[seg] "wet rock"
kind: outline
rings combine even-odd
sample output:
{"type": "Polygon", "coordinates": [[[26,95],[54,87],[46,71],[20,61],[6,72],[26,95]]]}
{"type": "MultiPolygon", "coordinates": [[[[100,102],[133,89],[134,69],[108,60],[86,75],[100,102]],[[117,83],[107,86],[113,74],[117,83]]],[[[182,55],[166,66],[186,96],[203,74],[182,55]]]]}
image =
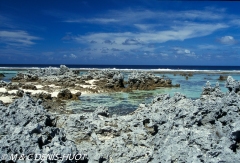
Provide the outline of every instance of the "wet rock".
{"type": "Polygon", "coordinates": [[[76,94],[72,94],[70,90],[66,89],[61,90],[58,94],[57,97],[59,100],[67,100],[71,99],[74,100],[78,100],[80,95],[81,95],[81,92],[77,92],[76,94]]]}
{"type": "Polygon", "coordinates": [[[18,90],[19,89],[19,85],[16,83],[11,83],[11,82],[7,84],[5,88],[9,90],[18,90]]]}
{"type": "Polygon", "coordinates": [[[2,78],[6,76],[2,73],[0,73],[0,78],[2,78]]]}
{"type": "Polygon", "coordinates": [[[35,94],[35,97],[39,99],[46,100],[52,100],[51,94],[45,93],[37,93],[39,94],[35,94]]]}
{"type": "Polygon", "coordinates": [[[0,88],[3,87],[5,87],[8,83],[2,80],[0,80],[0,88]]]}
{"type": "Polygon", "coordinates": [[[21,97],[23,97],[24,93],[24,91],[23,90],[19,90],[16,92],[16,96],[21,97]]]}
{"type": "Polygon", "coordinates": [[[32,82],[38,81],[39,78],[38,77],[36,74],[32,74],[28,72],[29,73],[19,73],[14,77],[12,79],[13,82],[17,81],[32,82]]]}
{"type": "Polygon", "coordinates": [[[72,98],[72,94],[71,91],[68,90],[68,89],[64,89],[62,90],[58,93],[57,98],[63,100],[67,100],[72,98]]]}
{"type": "Polygon", "coordinates": [[[179,84],[175,85],[173,85],[171,80],[169,79],[165,79],[161,77],[155,76],[154,74],[142,72],[132,72],[128,77],[128,89],[137,90],[149,90],[156,89],[158,87],[174,87],[174,86],[178,87],[180,86],[179,84]]]}
{"type": "Polygon", "coordinates": [[[189,77],[193,76],[193,73],[189,72],[190,73],[185,72],[187,73],[180,73],[181,76],[189,77]]]}
{"type": "Polygon", "coordinates": [[[72,94],[72,99],[75,100],[79,100],[80,95],[81,97],[81,92],[76,92],[78,93],[72,94]]]}
{"type": "Polygon", "coordinates": [[[220,75],[218,79],[218,80],[223,81],[227,80],[227,77],[229,76],[220,75]]]}
{"type": "Polygon", "coordinates": [[[37,87],[34,85],[30,84],[26,84],[22,86],[23,89],[36,90],[37,90],[37,87]]]}

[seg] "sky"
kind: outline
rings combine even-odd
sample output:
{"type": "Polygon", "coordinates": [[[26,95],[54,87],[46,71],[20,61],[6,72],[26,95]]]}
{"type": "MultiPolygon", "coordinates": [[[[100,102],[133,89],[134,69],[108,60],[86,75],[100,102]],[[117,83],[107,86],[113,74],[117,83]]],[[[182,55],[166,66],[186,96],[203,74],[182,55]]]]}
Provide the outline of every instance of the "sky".
{"type": "Polygon", "coordinates": [[[236,1],[196,1],[128,0],[62,0],[49,0],[45,1],[31,0],[0,0],[0,64],[110,64],[127,65],[131,64],[138,65],[239,65],[240,57],[240,2],[236,1]]]}

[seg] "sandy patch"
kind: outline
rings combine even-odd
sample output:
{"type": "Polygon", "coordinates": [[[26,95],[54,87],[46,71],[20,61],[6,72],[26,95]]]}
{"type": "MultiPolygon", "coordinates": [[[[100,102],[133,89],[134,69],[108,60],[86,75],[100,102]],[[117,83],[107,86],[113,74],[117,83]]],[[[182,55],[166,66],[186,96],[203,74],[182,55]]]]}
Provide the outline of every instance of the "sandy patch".
{"type": "Polygon", "coordinates": [[[85,81],[85,82],[95,86],[93,83],[98,80],[93,79],[91,80],[85,81]]]}
{"type": "Polygon", "coordinates": [[[61,86],[57,86],[53,84],[47,86],[50,86],[48,87],[58,88],[61,86]]]}
{"type": "Polygon", "coordinates": [[[80,85],[81,87],[86,88],[91,88],[92,90],[93,86],[91,85],[80,85]]]}
{"type": "Polygon", "coordinates": [[[47,91],[41,90],[33,90],[23,89],[24,92],[31,92],[31,94],[35,95],[33,94],[43,93],[41,92],[45,93],[49,93],[47,91]]]}
{"type": "Polygon", "coordinates": [[[40,89],[44,87],[41,85],[35,85],[37,89],[40,89]]]}
{"type": "Polygon", "coordinates": [[[0,97],[0,100],[4,102],[2,103],[11,103],[13,101],[12,96],[7,96],[3,97],[0,97]]]}
{"type": "Polygon", "coordinates": [[[0,88],[0,92],[6,92],[8,91],[4,88],[0,88]]]}
{"type": "Polygon", "coordinates": [[[12,94],[10,93],[15,93],[16,94],[18,90],[12,90],[7,92],[9,93],[12,94]]]}
{"type": "Polygon", "coordinates": [[[79,90],[74,90],[70,89],[71,93],[76,94],[78,92],[82,92],[79,90]]]}
{"type": "Polygon", "coordinates": [[[57,97],[57,96],[59,92],[60,91],[55,91],[51,93],[52,98],[53,97],[57,97]]]}
{"type": "Polygon", "coordinates": [[[88,88],[92,89],[96,88],[96,85],[92,84],[96,81],[98,80],[93,79],[92,80],[84,81],[89,84],[91,85],[88,85],[80,84],[78,85],[84,88],[88,88]]]}

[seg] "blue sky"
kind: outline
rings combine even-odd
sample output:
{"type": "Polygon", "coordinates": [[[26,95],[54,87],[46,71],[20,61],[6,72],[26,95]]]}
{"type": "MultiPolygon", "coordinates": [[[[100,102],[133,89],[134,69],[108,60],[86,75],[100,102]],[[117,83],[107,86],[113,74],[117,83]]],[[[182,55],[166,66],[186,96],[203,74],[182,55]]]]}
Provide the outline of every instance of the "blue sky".
{"type": "Polygon", "coordinates": [[[0,3],[0,63],[27,64],[34,64],[38,63],[43,64],[133,64],[156,65],[239,65],[240,57],[240,9],[239,11],[240,2],[214,1],[172,1],[150,0],[123,0],[119,1],[115,0],[76,0],[62,1],[50,0],[46,1],[28,0],[2,0],[0,3]]]}

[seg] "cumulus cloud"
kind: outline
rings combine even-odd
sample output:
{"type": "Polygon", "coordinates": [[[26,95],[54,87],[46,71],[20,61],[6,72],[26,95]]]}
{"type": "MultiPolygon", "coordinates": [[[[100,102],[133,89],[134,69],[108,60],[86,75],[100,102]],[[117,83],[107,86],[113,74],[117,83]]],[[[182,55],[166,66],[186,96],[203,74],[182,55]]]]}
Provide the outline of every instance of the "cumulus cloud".
{"type": "Polygon", "coordinates": [[[73,37],[71,33],[67,33],[61,40],[68,41],[73,39],[73,37]]]}
{"type": "Polygon", "coordinates": [[[185,55],[183,56],[195,57],[196,57],[196,56],[195,52],[193,52],[188,49],[180,48],[181,47],[176,47],[172,49],[176,52],[174,53],[185,55]]]}
{"type": "Polygon", "coordinates": [[[97,41],[91,40],[90,43],[95,44],[93,43],[97,43],[97,41]]]}
{"type": "Polygon", "coordinates": [[[109,49],[105,47],[104,46],[101,50],[101,53],[108,53],[109,49]]]}
{"type": "Polygon", "coordinates": [[[104,40],[103,44],[104,43],[107,44],[111,44],[111,45],[115,43],[115,41],[108,40],[104,40]]]}
{"type": "Polygon", "coordinates": [[[222,37],[219,39],[218,40],[220,43],[225,44],[235,44],[237,42],[234,38],[233,36],[226,36],[222,37]]]}
{"type": "Polygon", "coordinates": [[[140,40],[138,39],[127,39],[121,44],[126,45],[137,45],[141,44],[140,40]]]}
{"type": "Polygon", "coordinates": [[[77,57],[77,56],[73,54],[67,55],[66,54],[62,56],[65,58],[76,59],[77,57]]]}
{"type": "Polygon", "coordinates": [[[17,46],[30,46],[34,44],[35,44],[34,40],[40,40],[41,38],[34,36],[30,35],[28,32],[24,31],[10,31],[2,30],[4,31],[0,31],[0,42],[1,42],[8,45],[17,46]]]}
{"type": "Polygon", "coordinates": [[[74,58],[72,59],[77,58],[77,56],[73,54],[70,54],[70,58],[74,58]]]}
{"type": "Polygon", "coordinates": [[[201,49],[217,49],[217,46],[208,44],[204,44],[202,45],[198,45],[198,48],[201,49]]]}
{"type": "Polygon", "coordinates": [[[112,48],[111,50],[116,52],[119,51],[123,51],[123,49],[112,48]]]}
{"type": "Polygon", "coordinates": [[[169,55],[165,53],[161,53],[159,54],[163,57],[168,57],[169,55]]]}
{"type": "Polygon", "coordinates": [[[89,19],[85,18],[73,19],[69,18],[69,19],[63,21],[63,22],[72,23],[87,23],[100,24],[104,24],[117,22],[119,21],[113,18],[87,18],[89,19]]]}

